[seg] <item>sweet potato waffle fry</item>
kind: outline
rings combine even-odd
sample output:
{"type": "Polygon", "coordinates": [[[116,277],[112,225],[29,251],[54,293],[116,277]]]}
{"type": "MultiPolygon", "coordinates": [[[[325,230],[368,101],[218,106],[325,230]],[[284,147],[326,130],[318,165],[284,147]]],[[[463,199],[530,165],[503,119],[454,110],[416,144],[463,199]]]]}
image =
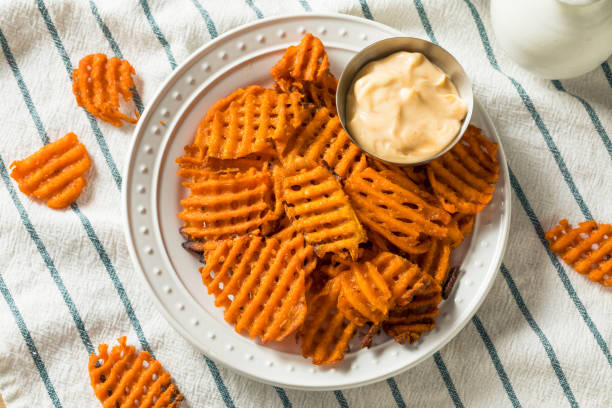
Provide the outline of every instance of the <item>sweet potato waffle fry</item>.
{"type": "Polygon", "coordinates": [[[415,295],[415,286],[418,290],[422,285],[417,285],[420,281],[429,279],[423,277],[424,275],[419,266],[400,256],[389,252],[380,252],[370,261],[378,270],[386,282],[391,292],[390,306],[405,306],[412,300],[415,295]]]}
{"type": "Polygon", "coordinates": [[[417,282],[412,289],[412,300],[405,305],[397,307],[390,311],[388,319],[382,325],[384,331],[399,343],[413,343],[419,339],[422,334],[431,330],[435,327],[435,317],[439,314],[439,310],[438,306],[442,298],[440,285],[432,278],[427,275],[423,275],[422,279],[417,282]]]}
{"type": "Polygon", "coordinates": [[[347,272],[341,275],[341,289],[337,305],[339,311],[350,321],[358,326],[363,326],[367,321],[377,325],[387,318],[390,300],[392,295],[383,276],[379,272],[375,265],[367,261],[365,262],[353,262],[347,272]]]}
{"type": "Polygon", "coordinates": [[[288,143],[286,149],[281,155],[281,161],[291,160],[297,155],[320,164],[325,163],[340,177],[346,177],[352,173],[366,167],[366,156],[350,139],[348,135],[341,125],[339,118],[326,108],[322,108],[317,110],[311,121],[297,133],[294,139],[288,143]]]}
{"type": "Polygon", "coordinates": [[[608,287],[612,286],[612,225],[600,223],[591,220],[579,223],[577,227],[571,228],[567,220],[563,218],[558,225],[545,234],[552,251],[560,256],[567,264],[571,266],[580,274],[584,274],[591,280],[608,287]]]}
{"type": "Polygon", "coordinates": [[[187,145],[185,148],[185,154],[176,159],[176,163],[179,165],[180,169],[177,174],[188,181],[197,181],[208,177],[221,171],[235,171],[244,172],[252,168],[261,170],[274,160],[274,155],[258,154],[253,154],[237,159],[230,159],[226,160],[207,157],[205,153],[206,149],[195,145],[187,145]]]}
{"type": "Polygon", "coordinates": [[[462,243],[464,239],[470,235],[473,229],[475,219],[475,215],[469,215],[457,213],[452,216],[451,222],[447,225],[448,229],[448,235],[447,239],[450,243],[450,248],[453,249],[457,247],[462,243]]]}
{"type": "Polygon", "coordinates": [[[134,118],[130,118],[119,110],[120,105],[119,96],[123,98],[126,103],[132,99],[132,90],[134,83],[131,76],[135,73],[134,69],[127,60],[122,60],[116,57],[109,58],[104,54],[91,54],[80,60],[78,67],[73,70],[73,90],[78,106],[84,107],[91,114],[118,127],[122,126],[123,121],[130,123],[136,123],[138,119],[138,114],[136,110],[134,118]]]}
{"type": "Polygon", "coordinates": [[[372,168],[368,168],[352,174],[345,183],[345,190],[349,196],[360,221],[369,228],[384,237],[400,249],[408,253],[421,253],[426,251],[429,246],[428,240],[432,237],[444,238],[449,231],[445,226],[451,219],[450,215],[442,209],[429,204],[419,196],[397,184],[372,168]]]}
{"type": "Polygon", "coordinates": [[[305,265],[313,249],[306,245],[302,234],[297,234],[292,240],[282,242],[274,238],[265,238],[254,236],[247,236],[219,242],[217,248],[206,256],[206,266],[200,269],[204,283],[208,288],[209,293],[215,295],[215,305],[225,308],[224,318],[235,327],[237,332],[247,331],[251,338],[258,336],[264,343],[272,340],[280,341],[300,327],[306,314],[305,283],[305,265]]]}
{"type": "Polygon", "coordinates": [[[299,91],[318,107],[324,106],[335,112],[335,96],[338,80],[329,72],[329,60],[322,43],[318,38],[308,32],[297,46],[290,46],[286,51],[280,61],[271,69],[270,73],[278,86],[283,92],[299,91]]]}
{"type": "Polygon", "coordinates": [[[307,113],[302,106],[300,93],[287,94],[257,86],[249,86],[240,93],[235,92],[222,103],[214,105],[200,124],[195,139],[194,144],[205,149],[205,155],[220,159],[236,159],[252,154],[274,154],[273,140],[286,140],[286,135],[294,130],[292,123],[300,123],[307,113]]]}
{"type": "Polygon", "coordinates": [[[433,277],[440,285],[444,285],[448,277],[448,273],[450,269],[450,259],[451,249],[449,243],[439,239],[434,239],[431,246],[426,253],[419,256],[419,261],[418,263],[423,271],[433,277]]]}
{"type": "Polygon", "coordinates": [[[447,153],[441,157],[427,164],[428,177],[435,194],[444,208],[451,213],[475,214],[479,212],[491,201],[499,173],[499,166],[496,154],[498,147],[496,143],[488,141],[477,127],[470,125],[461,140],[447,153]]]}
{"type": "Polygon", "coordinates": [[[11,170],[11,177],[17,181],[20,191],[29,196],[45,200],[48,207],[56,209],[64,208],[75,202],[87,183],[83,174],[90,168],[90,158],[84,145],[80,143],[75,133],[69,133],[56,141],[48,144],[24,159],[15,161],[10,165],[11,170]]]}
{"type": "Polygon", "coordinates": [[[414,171],[412,167],[402,167],[381,162],[380,160],[369,158],[368,162],[371,163],[371,167],[378,171],[380,175],[397,185],[417,195],[430,204],[437,207],[440,206],[438,199],[429,191],[426,171],[418,175],[414,171]]]}
{"type": "Polygon", "coordinates": [[[169,373],[165,371],[161,364],[146,351],[137,354],[134,347],[126,345],[126,336],[118,339],[119,345],[113,347],[109,353],[107,344],[98,345],[98,356],[94,352],[90,356],[88,366],[92,387],[96,396],[104,408],[138,408],[156,407],[176,408],[184,398],[172,381],[169,373]]]}
{"type": "Polygon", "coordinates": [[[237,235],[256,232],[260,230],[265,233],[271,229],[271,223],[282,216],[282,208],[274,193],[274,182],[269,166],[261,170],[250,169],[245,172],[233,171],[224,171],[212,173],[195,181],[185,183],[191,193],[179,203],[185,208],[177,216],[186,223],[180,231],[191,239],[200,240],[222,239],[237,235]]]}
{"type": "Polygon", "coordinates": [[[283,190],[283,198],[288,216],[292,221],[296,229],[304,234],[308,243],[313,246],[318,256],[323,257],[327,252],[356,259],[358,245],[366,240],[365,233],[340,184],[329,170],[303,158],[298,157],[284,167],[283,190]]]}
{"type": "Polygon", "coordinates": [[[342,284],[340,276],[328,281],[321,291],[313,295],[308,302],[308,311],[304,322],[299,332],[299,337],[301,341],[302,355],[306,358],[311,357],[314,365],[332,364],[341,360],[348,348],[348,344],[355,332],[357,326],[345,318],[336,308],[342,284]]]}
{"type": "Polygon", "coordinates": [[[351,140],[342,127],[335,108],[336,78],[329,72],[329,60],[320,40],[308,33],[299,45],[290,47],[271,71],[276,84],[273,90],[254,85],[241,88],[213,104],[199,126],[193,142],[176,161],[190,195],[180,202],[186,208],[178,216],[186,223],[182,230],[187,238],[182,247],[200,256],[205,265],[200,268],[203,283],[215,298],[215,306],[224,308],[224,319],[238,331],[260,338],[262,342],[282,341],[295,332],[304,357],[319,365],[341,361],[358,329],[362,347],[369,347],[381,329],[400,343],[412,343],[434,327],[441,300],[448,297],[460,271],[450,265],[450,253],[472,232],[475,216],[491,198],[498,174],[497,145],[487,141],[477,128],[471,126],[463,141],[447,154],[430,164],[411,168],[392,165],[367,156],[351,140]]]}

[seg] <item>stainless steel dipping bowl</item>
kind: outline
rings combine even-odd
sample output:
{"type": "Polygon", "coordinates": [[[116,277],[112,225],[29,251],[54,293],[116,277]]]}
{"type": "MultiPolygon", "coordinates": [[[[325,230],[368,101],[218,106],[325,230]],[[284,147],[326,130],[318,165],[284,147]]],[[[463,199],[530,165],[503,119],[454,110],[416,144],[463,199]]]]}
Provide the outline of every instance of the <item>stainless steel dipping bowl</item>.
{"type": "Polygon", "coordinates": [[[422,39],[409,37],[392,37],[374,43],[363,49],[352,58],[346,66],[339,79],[336,96],[336,102],[339,118],[345,130],[354,143],[364,151],[372,156],[389,163],[403,165],[419,165],[424,164],[441,156],[450,150],[462,137],[470,122],[474,104],[472,86],[471,82],[463,68],[459,63],[448,51],[433,43],[422,39]],[[467,114],[458,133],[452,141],[441,151],[426,160],[415,162],[393,162],[385,159],[364,148],[351,134],[347,126],[346,109],[346,100],[357,74],[367,63],[384,58],[398,51],[419,52],[426,56],[429,60],[447,74],[455,86],[461,99],[468,105],[467,114]]]}

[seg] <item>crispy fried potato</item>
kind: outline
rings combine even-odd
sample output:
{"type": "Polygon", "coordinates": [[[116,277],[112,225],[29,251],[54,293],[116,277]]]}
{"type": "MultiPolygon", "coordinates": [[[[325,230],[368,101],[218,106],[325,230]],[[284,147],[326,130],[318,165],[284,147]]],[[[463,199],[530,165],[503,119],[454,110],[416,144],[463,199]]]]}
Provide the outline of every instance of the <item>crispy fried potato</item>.
{"type": "Polygon", "coordinates": [[[345,318],[336,307],[341,288],[340,276],[328,281],[326,285],[309,299],[307,315],[303,324],[299,331],[299,336],[301,340],[302,355],[306,358],[311,357],[313,363],[317,365],[332,364],[342,360],[345,352],[348,348],[348,344],[355,332],[357,326],[345,318]]]}
{"type": "Polygon", "coordinates": [[[391,297],[391,292],[388,287],[386,281],[379,272],[376,266],[369,262],[352,262],[349,270],[345,273],[341,273],[341,289],[337,306],[339,311],[350,321],[358,326],[362,326],[367,322],[378,324],[385,320],[388,313],[391,297]]]}
{"type": "Polygon", "coordinates": [[[236,91],[231,95],[213,106],[199,126],[196,135],[194,144],[204,149],[205,156],[221,159],[235,159],[254,154],[274,154],[273,140],[286,141],[287,135],[295,130],[292,123],[302,123],[308,112],[302,107],[300,94],[287,94],[257,86],[249,86],[241,92],[236,91]]]}
{"type": "Polygon", "coordinates": [[[427,179],[427,175],[425,171],[417,176],[416,177],[414,167],[406,166],[402,167],[381,162],[380,160],[369,158],[368,162],[371,163],[371,167],[377,170],[379,174],[395,184],[417,195],[430,204],[437,207],[440,205],[438,199],[429,191],[429,187],[427,179]]]}
{"type": "Polygon", "coordinates": [[[440,285],[432,278],[425,273],[422,278],[416,283],[412,289],[412,300],[405,305],[397,307],[390,311],[388,319],[382,325],[384,331],[399,343],[413,343],[419,339],[422,334],[433,329],[435,326],[434,318],[439,314],[439,310],[438,306],[442,298],[440,285]]]}
{"type": "Polygon", "coordinates": [[[447,239],[450,244],[450,248],[454,249],[460,245],[471,233],[473,229],[475,219],[475,215],[468,215],[459,213],[455,213],[452,217],[451,222],[447,225],[448,229],[448,234],[447,239]]]}
{"type": "Polygon", "coordinates": [[[169,373],[165,371],[161,364],[146,351],[137,354],[134,347],[126,345],[126,336],[118,339],[119,345],[113,347],[109,354],[107,344],[98,345],[98,355],[92,353],[89,358],[88,368],[92,387],[96,396],[104,408],[130,408],[134,407],[147,408],[161,407],[176,408],[184,398],[172,381],[169,373]]]}
{"type": "Polygon", "coordinates": [[[131,75],[135,74],[134,69],[127,60],[122,60],[116,57],[108,58],[103,54],[91,54],[80,60],[78,67],[73,70],[73,90],[78,106],[84,107],[91,114],[118,127],[122,126],[123,121],[130,123],[136,123],[139,117],[138,112],[135,112],[135,117],[131,118],[119,111],[120,104],[119,95],[127,102],[132,99],[132,90],[134,83],[131,75]]]}
{"type": "Polygon", "coordinates": [[[363,169],[367,166],[366,155],[350,139],[348,135],[341,125],[338,117],[333,115],[329,109],[323,108],[317,110],[312,119],[306,126],[301,127],[294,137],[286,145],[285,150],[281,152],[281,162],[291,161],[296,156],[300,156],[323,165],[329,166],[335,174],[343,178],[348,176],[353,172],[363,169]]]}
{"type": "Polygon", "coordinates": [[[272,223],[282,217],[282,208],[275,195],[273,176],[268,166],[260,170],[252,168],[244,172],[232,171],[210,172],[206,177],[202,177],[196,181],[184,183],[190,190],[190,194],[180,202],[184,209],[177,216],[186,223],[180,231],[192,240],[201,240],[222,239],[241,234],[260,232],[267,235],[272,229],[272,223]]]}
{"type": "MultiPolygon", "coordinates": [[[[287,223],[289,224],[283,228],[272,235],[271,234],[271,238],[275,238],[281,242],[286,242],[291,240],[303,234],[296,229],[294,225],[290,223],[289,219],[285,217],[279,221],[280,225],[287,223]]],[[[305,241],[304,245],[309,248],[308,254],[306,258],[305,257],[304,269],[306,277],[308,278],[310,274],[314,271],[317,265],[317,256],[315,255],[314,248],[309,244],[305,241]]]]}
{"type": "Polygon", "coordinates": [[[547,232],[545,236],[549,243],[551,250],[560,256],[566,263],[574,268],[578,273],[587,275],[589,279],[608,287],[612,286],[612,225],[590,221],[580,222],[576,228],[571,228],[567,220],[563,219],[556,227],[547,232]]]}
{"type": "Polygon", "coordinates": [[[25,159],[14,161],[10,166],[11,170],[11,177],[17,181],[20,191],[29,196],[45,200],[48,207],[56,209],[65,208],[74,202],[87,184],[84,174],[89,168],[91,163],[88,153],[84,145],[80,142],[75,134],[71,132],[56,141],[46,145],[25,159]]]}
{"type": "Polygon", "coordinates": [[[215,295],[215,306],[226,308],[224,315],[226,321],[234,325],[237,332],[247,331],[251,338],[258,336],[265,343],[269,341],[281,341],[301,326],[306,314],[305,283],[305,271],[304,266],[313,249],[306,245],[302,235],[298,234],[290,240],[282,242],[277,239],[248,236],[221,241],[215,250],[207,254],[205,266],[200,269],[202,279],[210,294],[215,295]]]}
{"type": "Polygon", "coordinates": [[[360,243],[366,241],[366,235],[339,183],[329,170],[305,159],[300,157],[296,157],[284,166],[283,191],[283,199],[288,217],[292,220],[294,227],[305,235],[307,242],[314,247],[316,254],[321,257],[328,253],[336,254],[347,257],[357,258],[357,250],[360,243]]]}
{"type": "Polygon", "coordinates": [[[431,246],[426,253],[419,256],[419,265],[423,271],[433,277],[440,285],[444,285],[447,280],[450,267],[450,260],[451,248],[449,243],[444,240],[434,239],[431,246]]]}
{"type": "Polygon", "coordinates": [[[275,160],[275,156],[268,154],[253,154],[237,159],[228,159],[226,160],[207,157],[205,153],[206,149],[195,145],[189,145],[185,146],[185,154],[175,160],[179,167],[177,174],[189,182],[194,182],[206,179],[213,175],[223,172],[245,172],[250,169],[262,170],[275,160]]]}
{"type": "Polygon", "coordinates": [[[373,257],[370,262],[375,266],[386,282],[391,292],[390,305],[391,309],[396,306],[402,307],[411,302],[421,286],[420,282],[429,280],[424,275],[419,266],[400,256],[389,252],[380,252],[373,257]]]}
{"type": "Polygon", "coordinates": [[[324,106],[335,112],[335,96],[338,80],[329,72],[329,60],[322,43],[318,38],[309,33],[302,38],[299,45],[289,47],[276,65],[271,69],[270,73],[281,90],[285,92],[299,91],[318,107],[324,106]]]}
{"type": "Polygon", "coordinates": [[[496,154],[498,147],[497,143],[488,141],[479,128],[470,125],[462,138],[450,151],[439,158],[427,164],[428,177],[435,194],[444,208],[451,213],[475,214],[479,212],[491,201],[499,173],[499,166],[496,154]]]}
{"type": "Polygon", "coordinates": [[[360,221],[370,229],[384,237],[400,249],[408,253],[422,253],[428,250],[430,237],[446,237],[448,230],[445,225],[450,221],[451,217],[446,211],[428,203],[416,194],[402,187],[372,168],[368,168],[352,174],[345,183],[345,190],[348,195],[360,221]]]}

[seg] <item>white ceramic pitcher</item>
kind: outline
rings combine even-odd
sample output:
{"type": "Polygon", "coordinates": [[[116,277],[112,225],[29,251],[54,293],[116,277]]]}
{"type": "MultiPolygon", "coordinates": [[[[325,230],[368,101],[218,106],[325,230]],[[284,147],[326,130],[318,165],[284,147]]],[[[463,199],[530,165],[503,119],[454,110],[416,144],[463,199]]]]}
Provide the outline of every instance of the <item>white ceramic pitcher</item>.
{"type": "Polygon", "coordinates": [[[493,27],[497,40],[514,61],[526,69],[541,77],[551,79],[561,79],[579,76],[596,68],[612,54],[612,0],[491,0],[491,12],[493,27]]]}

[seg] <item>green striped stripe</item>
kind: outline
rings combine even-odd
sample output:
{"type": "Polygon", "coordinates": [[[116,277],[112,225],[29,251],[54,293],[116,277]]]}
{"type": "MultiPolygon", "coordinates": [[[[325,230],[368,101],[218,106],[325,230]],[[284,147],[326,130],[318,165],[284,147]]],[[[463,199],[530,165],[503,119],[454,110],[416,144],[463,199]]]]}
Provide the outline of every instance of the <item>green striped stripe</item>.
{"type": "Polygon", "coordinates": [[[543,332],[531,314],[524,301],[509,271],[506,266],[502,263],[500,270],[515,301],[519,309],[530,327],[538,337],[551,363],[551,365],[560,384],[562,389],[565,394],[571,407],[577,407],[578,405],[573,394],[554,350],[548,339],[543,332]]]}
{"type": "Polygon", "coordinates": [[[334,396],[335,396],[338,403],[341,408],[349,408],[349,406],[342,392],[338,390],[334,391],[334,396]]]}
{"type": "Polygon", "coordinates": [[[573,178],[562,157],[548,130],[531,99],[521,84],[516,80],[502,71],[494,55],[483,23],[477,10],[470,0],[464,0],[472,15],[481,39],[487,57],[492,67],[506,77],[512,83],[541,133],[549,150],[553,156],[562,175],[570,191],[586,219],[593,219],[591,214],[574,182],[573,178]]]}
{"type": "Polygon", "coordinates": [[[235,406],[227,388],[224,383],[218,368],[214,362],[207,357],[203,355],[205,361],[212,375],[218,389],[227,408],[235,408],[235,406]]]}
{"type": "Polygon", "coordinates": [[[206,24],[209,34],[212,39],[217,38],[218,34],[216,27],[214,23],[206,9],[202,6],[198,0],[192,0],[192,1],[194,5],[197,9],[204,20],[206,24]]]}
{"type": "Polygon", "coordinates": [[[312,12],[312,9],[308,2],[305,0],[298,0],[299,2],[302,6],[306,12],[312,12]]]}
{"type": "Polygon", "coordinates": [[[590,118],[608,153],[612,160],[612,143],[599,118],[596,112],[592,107],[586,100],[579,96],[566,90],[562,85],[561,81],[557,80],[553,80],[552,82],[556,89],[565,93],[571,96],[576,99],[582,104],[590,118]]]}
{"type": "Polygon", "coordinates": [[[166,55],[173,71],[177,65],[173,54],[171,50],[170,45],[157,24],[152,14],[147,0],[140,0],[140,4],[142,8],[146,18],[154,34],[164,49],[166,55]]]}
{"type": "MultiPolygon", "coordinates": [[[[559,276],[568,294],[574,303],[585,323],[593,335],[609,364],[612,366],[612,356],[606,343],[585,308],[582,302],[576,293],[570,281],[555,255],[551,252],[547,242],[544,236],[544,231],[538,219],[528,201],[511,169],[509,168],[511,183],[525,211],[528,215],[540,240],[550,257],[551,261],[557,270],[559,276]]],[[[532,115],[545,138],[553,142],[549,135],[542,122],[540,117],[528,96],[522,87],[517,81],[503,73],[499,67],[493,54],[484,26],[476,9],[469,0],[464,0],[472,13],[481,37],[486,52],[493,67],[513,82],[517,88],[519,94],[530,111],[533,111],[532,115]]],[[[592,219],[590,211],[583,201],[581,196],[574,194],[575,200],[581,209],[586,219],[592,219]]],[[[560,156],[557,149],[553,156],[559,155],[560,156]]]]}
{"type": "MultiPolygon", "coordinates": [[[[38,8],[44,20],[48,30],[64,64],[69,77],[69,80],[72,81],[72,73],[73,69],[72,64],[58,33],[56,28],[45,5],[43,0],[36,0],[38,8]]],[[[85,112],[91,127],[101,151],[110,170],[118,189],[121,190],[122,179],[117,167],[111,154],[107,144],[95,118],[83,108],[83,112],[85,112]]]]}
{"type": "Polygon", "coordinates": [[[359,1],[364,17],[370,20],[374,20],[374,18],[368,5],[366,1],[364,0],[359,0],[359,1]]]}
{"type": "Polygon", "coordinates": [[[545,237],[545,233],[538,218],[529,202],[512,170],[509,167],[510,179],[511,185],[531,223],[541,243],[545,249],[563,284],[566,290],[582,318],[594,337],[599,346],[611,367],[612,367],[612,356],[606,343],[590,317],[583,304],[572,285],[570,280],[558,259],[552,252],[545,237]]]}
{"type": "MultiPolygon", "coordinates": [[[[12,296],[1,274],[0,275],[0,290],[15,320],[17,326],[24,340],[35,365],[43,382],[54,407],[61,408],[62,405],[47,372],[45,365],[40,356],[33,339],[19,310],[16,305],[12,296]]],[[[21,386],[27,386],[25,384],[21,384],[21,386]]],[[[29,386],[32,384],[26,384],[29,386]]]]}
{"type": "Polygon", "coordinates": [[[284,389],[276,386],[272,387],[274,388],[278,395],[282,403],[284,408],[292,408],[292,405],[284,389]]]}
{"type": "Polygon", "coordinates": [[[258,19],[260,19],[264,18],[263,14],[260,9],[256,6],[252,0],[245,0],[245,1],[250,8],[254,11],[258,19]]]}
{"type": "Polygon", "coordinates": [[[605,76],[611,88],[612,86],[612,71],[607,61],[603,63],[602,62],[601,66],[605,76]]]}
{"type": "MultiPolygon", "coordinates": [[[[122,301],[127,314],[131,321],[143,348],[153,354],[145,337],[135,313],[115,270],[106,252],[92,226],[88,218],[81,212],[76,203],[71,204],[72,211],[78,216],[90,240],[94,246],[108,273],[122,301]]],[[[49,139],[32,100],[28,89],[21,75],[17,64],[13,57],[12,53],[3,35],[0,39],[4,51],[6,48],[5,56],[12,67],[25,103],[34,122],[37,126],[40,138],[44,144],[48,143],[49,139]]]]}
{"type": "Polygon", "coordinates": [[[406,408],[406,405],[403,398],[401,393],[395,380],[392,376],[386,380],[389,387],[390,387],[392,395],[395,401],[398,408],[406,408]]]}
{"type": "Polygon", "coordinates": [[[0,175],[19,214],[22,222],[31,239],[34,243],[53,279],[71,315],[88,354],[93,352],[94,348],[88,334],[79,312],[54,264],[45,246],[32,223],[26,210],[19,198],[10,180],[8,172],[0,155],[0,175]]]}
{"type": "Polygon", "coordinates": [[[439,44],[436,38],[422,3],[421,0],[413,0],[414,5],[419,15],[420,20],[431,42],[435,44],[439,44]]]}
{"type": "Polygon", "coordinates": [[[433,356],[436,364],[445,384],[451,399],[456,408],[463,408],[464,406],[456,390],[455,386],[443,360],[440,352],[436,352],[433,356]]]}
{"type": "Polygon", "coordinates": [[[510,381],[497,352],[495,347],[478,316],[475,314],[471,320],[482,339],[485,345],[504,388],[512,404],[515,408],[522,407],[515,393],[510,381]]]}

